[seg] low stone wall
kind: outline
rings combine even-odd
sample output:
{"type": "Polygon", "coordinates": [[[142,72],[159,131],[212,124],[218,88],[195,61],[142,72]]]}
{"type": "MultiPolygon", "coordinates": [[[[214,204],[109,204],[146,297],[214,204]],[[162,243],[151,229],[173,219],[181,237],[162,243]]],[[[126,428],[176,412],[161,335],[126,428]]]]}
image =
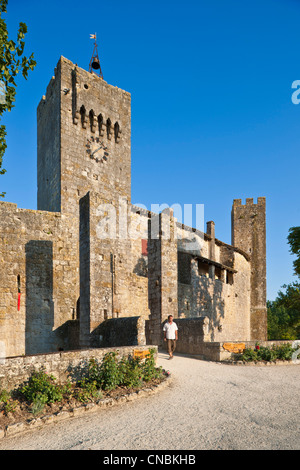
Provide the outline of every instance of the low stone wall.
{"type": "Polygon", "coordinates": [[[32,371],[44,368],[45,372],[53,374],[59,382],[64,382],[68,377],[73,380],[80,378],[83,368],[88,364],[89,360],[93,358],[100,362],[107,353],[113,351],[117,351],[120,357],[127,357],[133,354],[135,349],[142,350],[154,349],[157,355],[157,346],[147,345],[142,346],[130,346],[124,347],[102,348],[88,349],[84,350],[64,351],[54,353],[33,355],[29,356],[20,356],[2,359],[0,361],[0,389],[12,390],[30,377],[32,371]]]}
{"type": "MultiPolygon", "coordinates": [[[[293,341],[291,340],[274,340],[270,341],[247,341],[237,342],[238,344],[242,343],[246,345],[244,347],[254,349],[257,343],[262,347],[266,347],[271,348],[274,344],[275,346],[279,346],[282,344],[293,343],[293,341]]],[[[232,353],[224,349],[223,346],[226,343],[225,342],[219,343],[219,360],[221,361],[230,359],[232,357],[232,353]]],[[[230,342],[233,343],[235,342],[230,342]]]]}
{"type": "MultiPolygon", "coordinates": [[[[176,351],[180,353],[194,355],[204,360],[221,361],[227,360],[231,358],[231,352],[227,351],[223,346],[227,341],[221,342],[211,342],[209,335],[209,319],[206,317],[188,318],[176,318],[175,321],[179,330],[179,338],[176,347],[176,351]]],[[[272,347],[273,344],[278,345],[286,343],[292,343],[292,341],[277,341],[259,341],[260,346],[268,347],[272,347]]],[[[238,344],[242,343],[245,344],[246,348],[254,348],[257,342],[258,341],[238,341],[240,342],[229,341],[233,344],[237,343],[238,344]]]]}
{"type": "Polygon", "coordinates": [[[177,318],[173,321],[178,325],[178,339],[176,347],[176,351],[178,352],[195,355],[204,355],[205,341],[208,341],[209,325],[209,321],[208,317],[198,317],[196,318],[177,318]]]}
{"type": "MultiPolygon", "coordinates": [[[[232,356],[231,352],[226,350],[223,346],[226,342],[199,342],[197,347],[192,348],[183,350],[182,346],[181,348],[176,348],[178,352],[194,355],[204,360],[217,361],[217,362],[229,360],[232,356]]],[[[286,341],[288,340],[281,341],[277,341],[259,341],[259,345],[263,347],[272,347],[272,345],[279,345],[288,343],[292,343],[292,341],[286,341]]],[[[254,348],[257,342],[258,341],[246,341],[244,342],[240,341],[238,342],[230,341],[231,344],[239,344],[244,343],[246,348],[254,348]]],[[[196,344],[194,340],[194,345],[196,344]]]]}

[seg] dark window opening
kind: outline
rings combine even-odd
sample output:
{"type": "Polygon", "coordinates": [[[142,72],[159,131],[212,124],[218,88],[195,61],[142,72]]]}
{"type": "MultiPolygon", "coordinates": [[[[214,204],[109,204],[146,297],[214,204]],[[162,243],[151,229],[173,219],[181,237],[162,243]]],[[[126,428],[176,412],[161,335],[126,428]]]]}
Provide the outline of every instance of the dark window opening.
{"type": "Polygon", "coordinates": [[[215,267],[215,279],[220,280],[222,280],[222,273],[220,268],[219,267],[215,267]]]}
{"type": "Polygon", "coordinates": [[[190,285],[191,283],[191,255],[187,253],[178,252],[178,282],[184,284],[190,285]]]}
{"type": "Polygon", "coordinates": [[[200,260],[198,260],[198,273],[200,276],[209,277],[209,265],[206,263],[205,263],[200,260]]]}
{"type": "Polygon", "coordinates": [[[117,121],[114,126],[115,141],[117,142],[119,141],[120,127],[117,121]]]}
{"type": "Polygon", "coordinates": [[[108,117],[106,124],[107,132],[107,138],[110,139],[111,137],[111,121],[108,117]]]}
{"type": "Polygon", "coordinates": [[[95,131],[94,122],[94,112],[92,109],[89,113],[90,129],[93,133],[95,131]]]}
{"type": "Polygon", "coordinates": [[[103,136],[103,117],[101,113],[98,117],[98,131],[100,136],[103,136]]]}
{"type": "Polygon", "coordinates": [[[228,271],[226,273],[226,283],[232,285],[233,285],[233,273],[228,271]]]}
{"type": "Polygon", "coordinates": [[[86,128],[86,111],[84,105],[82,105],[80,109],[81,121],[82,127],[85,128],[86,128]]]}

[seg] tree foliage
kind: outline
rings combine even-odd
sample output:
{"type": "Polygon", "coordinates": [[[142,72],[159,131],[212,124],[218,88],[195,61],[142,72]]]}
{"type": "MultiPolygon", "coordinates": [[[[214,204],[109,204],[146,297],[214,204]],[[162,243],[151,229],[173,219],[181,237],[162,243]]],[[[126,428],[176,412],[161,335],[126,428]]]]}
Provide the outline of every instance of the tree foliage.
{"type": "MultiPolygon", "coordinates": [[[[36,64],[33,53],[28,57],[24,55],[25,41],[25,36],[27,32],[27,27],[25,23],[19,23],[19,28],[17,34],[17,42],[9,39],[7,27],[3,14],[7,12],[7,6],[8,0],[0,0],[0,120],[5,111],[9,111],[13,108],[16,97],[16,89],[17,87],[16,78],[19,73],[27,80],[29,70],[33,70],[36,64]]],[[[6,129],[4,125],[0,125],[0,175],[4,174],[6,170],[2,168],[3,158],[7,146],[6,141],[6,129]]],[[[1,192],[0,197],[3,197],[5,193],[1,192]]]]}
{"type": "Polygon", "coordinates": [[[287,238],[290,245],[290,252],[297,256],[296,260],[293,262],[294,270],[295,274],[300,277],[300,227],[293,227],[289,229],[289,234],[287,238]]]}
{"type": "Polygon", "coordinates": [[[271,340],[280,340],[278,339],[287,340],[294,340],[300,338],[300,282],[295,282],[288,285],[284,285],[285,292],[280,290],[275,300],[276,301],[268,302],[268,338],[271,340]]]}
{"type": "MultiPolygon", "coordinates": [[[[277,295],[276,299],[272,302],[268,302],[268,335],[269,339],[290,339],[292,340],[300,338],[300,282],[297,281],[282,287],[285,291],[280,290],[277,295]]],[[[291,253],[295,254],[297,257],[293,264],[294,264],[294,270],[296,275],[300,278],[300,227],[293,227],[289,229],[289,234],[287,238],[290,248],[291,253]]]]}

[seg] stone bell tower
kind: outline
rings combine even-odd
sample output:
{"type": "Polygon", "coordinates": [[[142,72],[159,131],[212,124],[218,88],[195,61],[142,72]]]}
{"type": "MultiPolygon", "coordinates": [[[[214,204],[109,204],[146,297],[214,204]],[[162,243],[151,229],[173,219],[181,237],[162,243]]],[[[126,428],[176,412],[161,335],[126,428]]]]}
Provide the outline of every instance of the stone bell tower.
{"type": "Polygon", "coordinates": [[[130,204],[131,196],[131,97],[129,93],[109,84],[96,74],[82,69],[65,58],[61,57],[55,70],[55,74],[48,85],[46,94],[39,104],[37,114],[38,137],[37,142],[38,164],[38,209],[57,212],[78,214],[79,200],[89,191],[95,191],[108,203],[117,204],[120,197],[125,198],[130,204]]]}
{"type": "MultiPolygon", "coordinates": [[[[65,248],[65,257],[70,251],[76,258],[78,263],[74,275],[76,279],[73,288],[78,297],[75,317],[79,320],[79,342],[81,347],[89,347],[98,337],[97,328],[102,321],[114,314],[116,290],[116,278],[113,274],[112,263],[119,251],[116,240],[112,237],[102,239],[97,232],[99,221],[99,207],[112,208],[118,214],[121,199],[125,208],[130,206],[131,200],[131,97],[129,93],[109,84],[95,73],[81,69],[70,61],[61,57],[55,70],[55,74],[48,85],[46,94],[39,104],[37,113],[38,135],[37,149],[38,157],[38,210],[60,212],[63,220],[68,221],[72,215],[72,237],[65,248]]],[[[124,252],[131,252],[128,239],[124,246],[124,252]]],[[[53,268],[65,269],[64,265],[53,268]]]]}

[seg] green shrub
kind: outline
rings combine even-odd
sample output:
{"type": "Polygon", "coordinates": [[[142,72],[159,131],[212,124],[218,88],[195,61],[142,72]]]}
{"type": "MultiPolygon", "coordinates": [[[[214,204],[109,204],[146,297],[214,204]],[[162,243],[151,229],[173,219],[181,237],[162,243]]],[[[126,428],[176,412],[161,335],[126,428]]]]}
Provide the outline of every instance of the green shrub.
{"type": "Polygon", "coordinates": [[[292,358],[292,356],[295,351],[295,350],[290,343],[286,343],[288,344],[283,344],[276,347],[277,358],[281,360],[291,360],[292,358]]]}
{"type": "Polygon", "coordinates": [[[272,347],[265,347],[261,346],[257,343],[254,349],[246,348],[243,353],[235,355],[234,356],[236,360],[241,360],[246,362],[255,361],[264,361],[271,362],[277,360],[277,359],[282,360],[292,360],[292,355],[295,350],[293,349],[291,344],[272,345],[272,347]]]}
{"type": "Polygon", "coordinates": [[[120,384],[126,387],[131,388],[138,387],[142,386],[143,382],[143,369],[141,363],[141,359],[137,358],[127,358],[129,359],[124,359],[120,362],[119,366],[120,374],[120,384]]]}
{"type": "Polygon", "coordinates": [[[38,394],[32,403],[29,411],[34,415],[38,415],[38,414],[42,413],[43,410],[45,406],[44,400],[38,394]]]}
{"type": "Polygon", "coordinates": [[[155,364],[154,350],[150,348],[150,354],[145,360],[145,362],[143,366],[143,377],[145,382],[148,382],[153,379],[157,379],[161,377],[163,372],[162,371],[162,367],[157,368],[155,364]]]}
{"type": "Polygon", "coordinates": [[[109,391],[115,388],[120,384],[121,378],[119,369],[118,365],[117,354],[116,352],[108,352],[104,357],[101,364],[97,369],[97,375],[95,376],[97,385],[101,389],[109,391]]]}
{"type": "Polygon", "coordinates": [[[61,401],[63,398],[66,388],[56,384],[55,381],[55,377],[46,373],[42,370],[33,372],[28,381],[27,384],[22,387],[20,391],[26,400],[30,403],[38,402],[46,404],[61,401]]]}
{"type": "Polygon", "coordinates": [[[104,357],[101,364],[98,364],[93,358],[89,363],[87,375],[85,379],[85,384],[94,383],[97,389],[109,391],[119,386],[123,386],[129,388],[139,387],[142,386],[143,382],[148,382],[153,379],[158,378],[162,375],[162,368],[156,368],[155,365],[154,350],[150,350],[148,356],[143,363],[141,359],[132,357],[117,359],[117,352],[109,352],[104,357]]]}
{"type": "Polygon", "coordinates": [[[6,415],[11,412],[14,412],[16,409],[18,402],[12,398],[11,393],[6,390],[2,390],[1,392],[0,390],[0,411],[1,411],[6,415]]]}
{"type": "Polygon", "coordinates": [[[269,362],[273,361],[277,359],[277,355],[275,350],[271,348],[265,347],[260,347],[260,348],[257,352],[257,360],[260,360],[269,362]]]}
{"type": "Polygon", "coordinates": [[[9,392],[6,390],[1,390],[0,393],[0,403],[6,403],[10,400],[11,396],[9,392]]]}
{"type": "Polygon", "coordinates": [[[94,399],[99,399],[103,396],[101,390],[97,387],[97,383],[95,380],[91,381],[89,379],[85,378],[78,383],[78,387],[75,390],[73,396],[79,401],[85,403],[92,401],[94,399]]]}
{"type": "Polygon", "coordinates": [[[245,362],[256,361],[257,359],[257,351],[250,348],[246,348],[242,354],[239,354],[235,356],[238,360],[247,361],[245,362]]]}

